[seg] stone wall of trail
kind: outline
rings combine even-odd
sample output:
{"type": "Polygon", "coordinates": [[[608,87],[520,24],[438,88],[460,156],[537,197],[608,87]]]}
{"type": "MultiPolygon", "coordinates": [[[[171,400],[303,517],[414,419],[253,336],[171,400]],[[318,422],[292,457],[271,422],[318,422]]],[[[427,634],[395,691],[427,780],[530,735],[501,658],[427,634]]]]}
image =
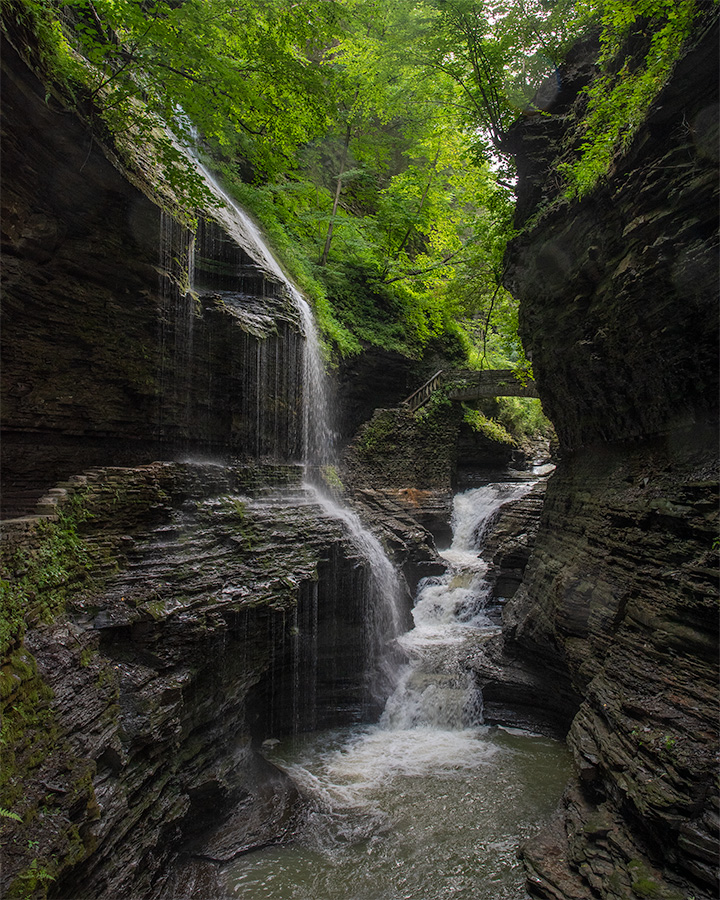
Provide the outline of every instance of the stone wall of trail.
{"type": "Polygon", "coordinates": [[[527,226],[509,249],[507,285],[520,300],[522,335],[532,358],[538,391],[561,440],[561,460],[549,483],[537,542],[523,585],[505,611],[506,645],[546,674],[547,691],[581,702],[568,734],[579,772],[551,828],[523,849],[533,895],[554,900],[640,896],[709,898],[716,896],[718,852],[717,726],[718,722],[718,429],[718,275],[717,26],[706,22],[655,103],[628,152],[616,159],[606,179],[579,203],[561,198],[556,166],[575,145],[582,106],[577,92],[594,75],[592,46],[577,46],[560,72],[560,93],[549,115],[520,122],[507,138],[519,164],[518,224],[527,226]]]}

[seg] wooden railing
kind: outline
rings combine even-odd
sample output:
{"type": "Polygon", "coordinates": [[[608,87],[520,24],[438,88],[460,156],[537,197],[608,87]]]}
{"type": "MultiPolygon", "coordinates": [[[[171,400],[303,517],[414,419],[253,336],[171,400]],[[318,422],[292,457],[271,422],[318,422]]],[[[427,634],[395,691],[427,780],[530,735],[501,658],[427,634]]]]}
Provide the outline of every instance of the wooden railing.
{"type": "Polygon", "coordinates": [[[413,412],[417,410],[427,403],[431,396],[438,387],[444,370],[439,370],[424,384],[417,390],[402,402],[401,406],[408,408],[413,412]]]}

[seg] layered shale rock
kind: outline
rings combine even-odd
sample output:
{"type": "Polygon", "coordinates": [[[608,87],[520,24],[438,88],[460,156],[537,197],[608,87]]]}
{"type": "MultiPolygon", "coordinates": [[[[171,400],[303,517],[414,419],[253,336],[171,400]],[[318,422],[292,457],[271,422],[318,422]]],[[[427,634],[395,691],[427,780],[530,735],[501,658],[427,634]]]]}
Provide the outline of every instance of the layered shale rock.
{"type": "Polygon", "coordinates": [[[712,897],[717,896],[718,830],[718,601],[717,560],[718,463],[717,28],[704,22],[704,31],[680,62],[626,155],[617,158],[606,180],[579,203],[559,198],[555,168],[574,145],[581,107],[576,91],[592,77],[592,48],[578,47],[561,77],[561,89],[549,115],[520,123],[509,136],[520,174],[519,220],[528,226],[510,247],[508,285],[520,300],[522,337],[532,354],[537,388],[560,439],[562,459],[549,483],[540,531],[524,584],[505,611],[507,650],[533,665],[548,692],[581,703],[568,734],[579,776],[568,790],[556,822],[524,851],[532,894],[543,898],[712,897]]]}
{"type": "Polygon", "coordinates": [[[196,857],[221,863],[248,849],[287,839],[303,810],[294,786],[255,751],[260,742],[275,735],[359,720],[367,706],[368,620],[372,616],[368,566],[342,522],[327,515],[299,485],[299,471],[291,467],[246,468],[157,463],[133,469],[95,469],[60,486],[43,504],[43,513],[54,507],[60,519],[21,519],[3,532],[3,578],[24,585],[40,617],[61,592],[66,604],[52,622],[36,621],[20,644],[16,640],[2,671],[3,728],[2,788],[4,800],[23,821],[3,818],[3,896],[19,896],[51,875],[50,897],[150,896],[161,891],[170,870],[174,886],[211,879],[212,867],[189,865],[196,857]],[[58,522],[76,541],[75,565],[53,571],[68,554],[52,563],[58,522]],[[180,850],[186,862],[180,869],[169,867],[180,850]]]}
{"type": "MultiPolygon", "coordinates": [[[[2,419],[3,516],[22,514],[53,484],[93,464],[128,465],[185,454],[297,460],[302,454],[302,331],[298,309],[277,271],[258,253],[252,258],[221,228],[222,209],[201,213],[197,230],[185,226],[160,185],[151,182],[151,160],[145,171],[132,169],[127,156],[122,163],[110,137],[62,106],[62,98],[39,80],[3,33],[2,149],[4,173],[1,222],[3,265],[2,343],[2,419]]],[[[22,51],[25,36],[10,35],[22,51]]]]}
{"type": "MultiPolygon", "coordinates": [[[[3,809],[3,895],[67,897],[212,896],[218,891],[214,871],[239,852],[288,838],[304,809],[296,790],[255,749],[264,739],[285,733],[356,722],[378,703],[366,673],[379,651],[367,622],[382,622],[366,555],[346,525],[300,485],[303,427],[306,311],[241,214],[228,208],[199,211],[197,228],[190,229],[161,184],[152,183],[153,161],[119,154],[116,142],[70,110],[27,66],[23,35],[3,35],[3,167],[7,174],[2,197],[3,301],[3,516],[1,646],[8,651],[2,667],[3,743],[0,779],[3,809]],[[149,462],[201,458],[213,463],[149,462]]],[[[386,531],[412,582],[422,554],[431,552],[421,528],[399,519],[386,531]]]]}

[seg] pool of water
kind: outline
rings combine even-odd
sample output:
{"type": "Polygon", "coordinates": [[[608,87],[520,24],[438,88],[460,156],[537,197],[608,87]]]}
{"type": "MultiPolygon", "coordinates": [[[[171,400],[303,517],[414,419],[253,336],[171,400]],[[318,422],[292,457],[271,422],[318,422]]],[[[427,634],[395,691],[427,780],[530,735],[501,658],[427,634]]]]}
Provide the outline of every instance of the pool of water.
{"type": "Polygon", "coordinates": [[[388,728],[381,725],[370,728],[306,735],[279,744],[268,757],[289,772],[310,799],[310,809],[294,845],[260,850],[232,862],[225,871],[227,895],[245,900],[459,900],[524,900],[527,896],[523,869],[517,858],[517,846],[550,818],[570,774],[570,757],[564,743],[514,730],[484,727],[444,730],[436,727],[388,728]]]}
{"type": "Polygon", "coordinates": [[[526,900],[525,877],[516,853],[520,844],[550,819],[570,775],[570,757],[564,743],[523,732],[483,725],[482,698],[465,660],[498,630],[487,615],[489,587],[479,548],[500,507],[524,497],[533,483],[490,484],[455,496],[452,546],[441,554],[447,564],[447,573],[422,582],[412,611],[414,627],[405,634],[389,633],[404,654],[405,664],[392,673],[386,707],[377,725],[301,736],[276,745],[268,758],[289,773],[308,800],[308,813],[292,845],[257,851],[235,861],[225,869],[226,894],[245,900],[526,900]]]}

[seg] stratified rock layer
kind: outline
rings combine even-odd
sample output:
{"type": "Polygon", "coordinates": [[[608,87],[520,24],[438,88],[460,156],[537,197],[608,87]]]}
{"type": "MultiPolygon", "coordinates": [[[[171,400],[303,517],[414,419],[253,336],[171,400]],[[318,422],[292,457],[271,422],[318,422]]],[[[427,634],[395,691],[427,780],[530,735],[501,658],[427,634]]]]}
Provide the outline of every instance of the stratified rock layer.
{"type": "Polygon", "coordinates": [[[717,896],[718,824],[717,750],[718,746],[717,413],[718,395],[717,158],[717,28],[710,28],[680,62],[628,153],[616,161],[606,181],[578,204],[558,198],[552,169],[573,142],[578,115],[577,91],[593,74],[588,47],[580,47],[563,74],[564,82],[551,117],[539,117],[517,126],[508,141],[517,154],[520,177],[519,217],[534,222],[510,247],[508,285],[520,300],[522,335],[532,355],[537,387],[561,442],[562,459],[549,482],[540,530],[524,584],[505,611],[506,646],[545,674],[546,691],[582,699],[568,735],[578,769],[578,782],[569,787],[556,822],[524,851],[532,894],[554,900],[643,897],[708,898],[717,896]]]}
{"type": "Polygon", "coordinates": [[[161,208],[160,188],[119,163],[111,141],[64,107],[56,92],[42,84],[3,34],[2,149],[3,181],[1,225],[3,265],[2,343],[2,418],[3,517],[27,513],[41,494],[55,483],[92,465],[126,465],[190,455],[295,461],[302,456],[302,404],[303,340],[298,309],[278,274],[261,257],[253,259],[215,223],[201,218],[197,236],[161,208]],[[191,246],[195,257],[194,283],[191,279],[191,246]]]}
{"type": "Polygon", "coordinates": [[[16,641],[2,671],[2,798],[24,822],[3,818],[3,896],[21,896],[39,867],[54,878],[49,896],[81,898],[146,897],[160,892],[171,870],[166,896],[181,896],[181,884],[212,883],[212,866],[168,868],[177,854],[222,863],[249,849],[287,839],[303,809],[294,785],[256,752],[260,741],[283,733],[359,721],[368,706],[369,620],[375,618],[368,565],[343,523],[327,514],[299,484],[301,469],[290,467],[227,467],[156,463],[141,467],[96,469],[57,488],[42,506],[42,512],[71,509],[81,547],[75,568],[55,576],[52,537],[45,519],[20,519],[3,530],[2,579],[19,583],[40,557],[48,567],[34,579],[31,597],[39,609],[52,591],[65,593],[65,612],[50,623],[32,622],[23,643],[16,641]]]}

